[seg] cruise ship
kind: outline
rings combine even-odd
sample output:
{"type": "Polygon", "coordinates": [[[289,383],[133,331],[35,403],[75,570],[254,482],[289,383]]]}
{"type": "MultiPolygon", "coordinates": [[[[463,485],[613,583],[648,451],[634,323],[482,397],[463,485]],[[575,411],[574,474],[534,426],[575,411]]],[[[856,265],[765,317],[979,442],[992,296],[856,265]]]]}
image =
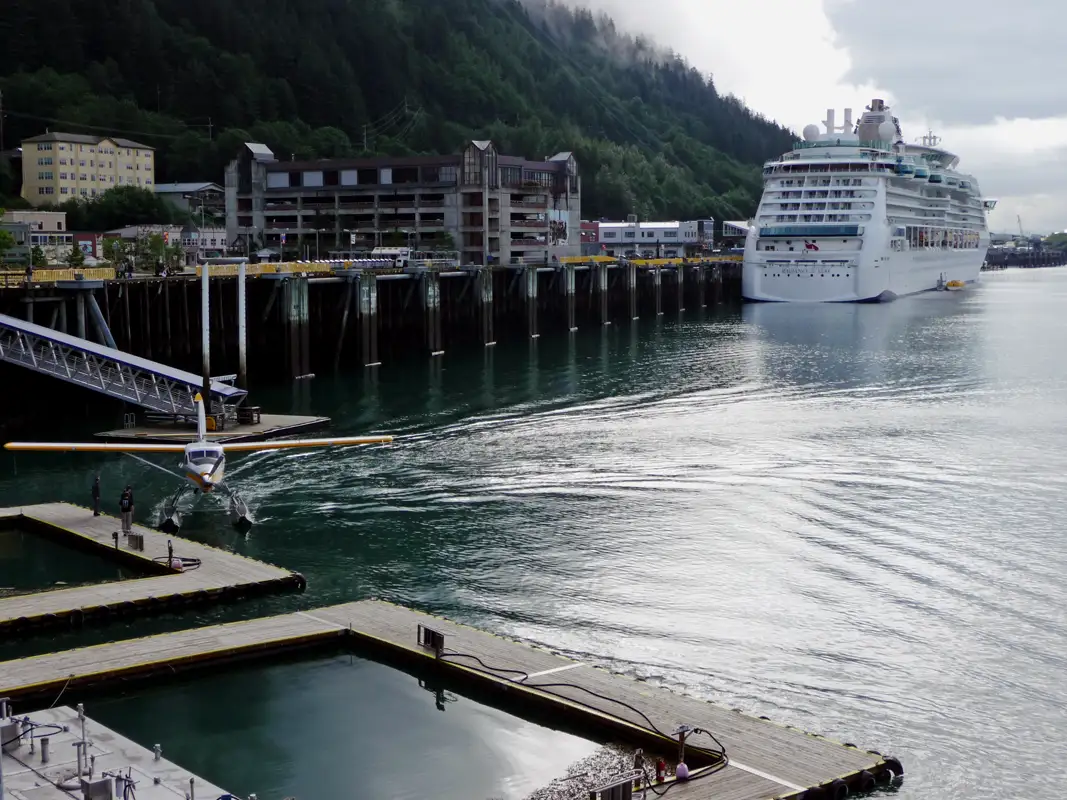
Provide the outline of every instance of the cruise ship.
{"type": "Polygon", "coordinates": [[[851,109],[845,109],[843,125],[835,125],[835,111],[828,109],[824,134],[817,125],[808,125],[795,149],[764,166],[764,190],[757,214],[749,226],[744,253],[743,295],[747,300],[799,302],[845,302],[886,301],[910,294],[977,281],[990,242],[986,214],[997,202],[982,198],[975,177],[957,171],[959,157],[939,147],[939,139],[930,132],[917,143],[905,143],[898,120],[883,101],[875,98],[854,126],[851,109]]]}

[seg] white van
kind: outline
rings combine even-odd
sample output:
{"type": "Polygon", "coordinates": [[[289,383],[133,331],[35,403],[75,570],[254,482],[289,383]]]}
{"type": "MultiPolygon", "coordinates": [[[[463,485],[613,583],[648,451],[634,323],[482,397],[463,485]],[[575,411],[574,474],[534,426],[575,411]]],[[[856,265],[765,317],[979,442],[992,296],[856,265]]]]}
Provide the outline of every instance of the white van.
{"type": "Polygon", "coordinates": [[[371,258],[380,260],[391,259],[395,267],[403,269],[408,267],[411,259],[411,252],[410,248],[396,247],[375,247],[371,253],[371,258]]]}

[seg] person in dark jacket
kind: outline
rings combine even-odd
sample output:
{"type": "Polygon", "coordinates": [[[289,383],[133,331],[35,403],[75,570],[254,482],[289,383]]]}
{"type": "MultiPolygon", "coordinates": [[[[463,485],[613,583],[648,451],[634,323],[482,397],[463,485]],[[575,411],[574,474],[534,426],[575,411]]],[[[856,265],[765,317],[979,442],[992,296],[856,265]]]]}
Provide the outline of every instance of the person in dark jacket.
{"type": "Polygon", "coordinates": [[[93,503],[93,510],[94,516],[100,516],[100,506],[101,498],[100,479],[97,474],[91,489],[91,495],[93,503]]]}
{"type": "Polygon", "coordinates": [[[132,522],[134,507],[134,501],[132,487],[128,485],[121,494],[119,503],[123,534],[128,534],[132,533],[132,522]]]}

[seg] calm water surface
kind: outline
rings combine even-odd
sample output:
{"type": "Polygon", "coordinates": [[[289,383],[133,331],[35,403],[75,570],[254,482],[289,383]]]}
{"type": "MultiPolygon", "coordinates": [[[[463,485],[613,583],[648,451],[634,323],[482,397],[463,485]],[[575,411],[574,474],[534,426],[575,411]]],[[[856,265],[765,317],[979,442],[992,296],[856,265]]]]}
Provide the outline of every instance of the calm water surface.
{"type": "MultiPolygon", "coordinates": [[[[359,452],[271,454],[239,477],[261,521],[246,541],[233,536],[221,515],[206,510],[190,517],[187,534],[301,571],[310,579],[308,593],[43,642],[4,646],[9,654],[374,596],[407,603],[827,735],[899,756],[909,773],[898,798],[1059,796],[1067,777],[1067,630],[1064,523],[1067,518],[1067,269],[993,273],[968,292],[925,295],[882,306],[753,306],[543,338],[486,352],[448,354],[438,364],[385,368],[373,385],[317,379],[313,387],[256,397],[263,406],[329,413],[338,432],[392,431],[403,436],[393,447],[359,452]]],[[[84,503],[93,470],[101,465],[115,492],[130,479],[141,497],[162,496],[168,485],[162,474],[124,461],[22,455],[1,467],[0,504],[66,497],[84,503]]],[[[265,669],[256,703],[231,708],[251,736],[299,722],[281,684],[265,669]]],[[[183,716],[218,707],[217,693],[185,694],[183,716]]],[[[139,731],[156,712],[127,703],[121,713],[139,731]]],[[[175,725],[167,739],[189,735],[175,725]]]]}

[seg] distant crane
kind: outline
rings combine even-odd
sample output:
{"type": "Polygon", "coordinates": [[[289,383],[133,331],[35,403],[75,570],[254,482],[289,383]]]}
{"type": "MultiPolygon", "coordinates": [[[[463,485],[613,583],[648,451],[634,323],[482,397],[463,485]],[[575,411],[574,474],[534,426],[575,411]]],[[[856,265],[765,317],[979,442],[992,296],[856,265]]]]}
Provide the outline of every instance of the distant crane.
{"type": "Polygon", "coordinates": [[[1025,241],[1027,237],[1024,232],[1023,225],[1021,219],[1021,215],[1017,215],[1017,221],[1018,223],[1020,240],[1025,241]]]}

